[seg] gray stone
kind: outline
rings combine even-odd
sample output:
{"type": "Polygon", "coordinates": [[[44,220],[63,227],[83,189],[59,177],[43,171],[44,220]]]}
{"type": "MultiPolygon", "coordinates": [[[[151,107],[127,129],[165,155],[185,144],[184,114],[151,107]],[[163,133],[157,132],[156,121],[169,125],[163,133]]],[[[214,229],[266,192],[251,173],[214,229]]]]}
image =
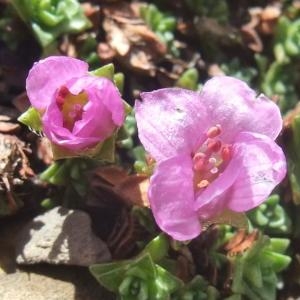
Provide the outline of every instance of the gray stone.
{"type": "Polygon", "coordinates": [[[0,275],[0,300],[22,300],[26,299],[31,300],[111,300],[115,299],[114,295],[109,293],[97,283],[95,279],[91,276],[86,268],[59,266],[43,265],[45,266],[36,266],[26,270],[27,272],[22,271],[12,274],[0,275]]]}
{"type": "Polygon", "coordinates": [[[69,210],[61,207],[57,207],[33,219],[19,234],[16,247],[17,263],[22,264],[35,264],[43,262],[51,264],[61,264],[83,266],[88,266],[92,264],[109,261],[111,256],[105,243],[92,232],[91,227],[91,223],[89,215],[82,211],[76,210],[69,210]]]}

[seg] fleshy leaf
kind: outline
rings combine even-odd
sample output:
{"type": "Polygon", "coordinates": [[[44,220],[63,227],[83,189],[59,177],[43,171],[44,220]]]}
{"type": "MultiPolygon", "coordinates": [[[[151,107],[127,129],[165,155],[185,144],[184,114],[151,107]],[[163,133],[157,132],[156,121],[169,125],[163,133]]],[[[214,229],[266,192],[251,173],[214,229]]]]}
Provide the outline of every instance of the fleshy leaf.
{"type": "Polygon", "coordinates": [[[210,225],[215,224],[226,224],[230,225],[239,229],[248,229],[249,225],[248,220],[246,214],[242,213],[239,213],[228,210],[224,210],[221,214],[201,223],[203,227],[203,230],[207,229],[210,225]]]}
{"type": "Polygon", "coordinates": [[[276,299],[276,285],[278,281],[276,273],[280,272],[286,268],[292,259],[283,253],[280,253],[276,250],[284,251],[289,242],[283,239],[273,242],[274,248],[273,247],[271,239],[266,236],[260,235],[251,248],[250,248],[242,254],[231,258],[233,261],[233,275],[232,290],[234,293],[241,294],[248,299],[267,300],[272,299],[276,299]]]}
{"type": "Polygon", "coordinates": [[[300,115],[296,115],[293,119],[291,123],[292,133],[293,131],[293,137],[292,139],[288,139],[287,143],[289,156],[288,157],[288,166],[289,166],[288,170],[291,187],[292,193],[293,202],[297,205],[299,205],[300,203],[300,175],[299,152],[300,140],[299,136],[300,130],[300,115]]]}
{"type": "Polygon", "coordinates": [[[169,293],[171,293],[175,291],[175,290],[179,288],[183,285],[182,281],[177,278],[167,271],[161,267],[157,265],[156,266],[157,274],[156,283],[158,284],[169,293]]]}
{"type": "Polygon", "coordinates": [[[275,194],[271,196],[266,201],[255,209],[251,211],[247,214],[251,222],[255,227],[260,229],[266,233],[281,233],[285,234],[291,232],[291,221],[283,206],[280,203],[280,199],[279,195],[275,194]]]}
{"type": "Polygon", "coordinates": [[[197,90],[198,86],[199,76],[199,74],[196,68],[191,68],[189,69],[183,73],[177,81],[175,85],[179,87],[188,89],[193,90],[197,90]]]}
{"type": "Polygon", "coordinates": [[[218,290],[214,287],[210,285],[209,284],[202,276],[198,275],[196,275],[193,279],[182,288],[173,295],[172,296],[172,300],[193,299],[201,300],[204,299],[211,300],[215,300],[220,299],[219,296],[220,296],[218,290]]]}
{"type": "Polygon", "coordinates": [[[109,162],[114,162],[115,156],[115,135],[114,135],[107,139],[103,142],[99,143],[94,147],[90,149],[88,149],[84,151],[78,151],[78,152],[67,149],[52,143],[53,158],[56,160],[65,158],[80,157],[84,156],[92,158],[109,162]]]}
{"type": "Polygon", "coordinates": [[[125,77],[123,73],[117,73],[115,74],[114,74],[113,78],[114,82],[118,89],[121,94],[123,93],[124,87],[124,83],[125,77]]]}
{"type": "Polygon", "coordinates": [[[110,64],[105,65],[95,70],[90,72],[90,74],[91,74],[98,77],[105,77],[111,80],[115,79],[114,78],[114,66],[111,62],[110,64]]]}
{"type": "Polygon", "coordinates": [[[124,261],[120,262],[94,265],[90,266],[90,271],[97,280],[106,288],[111,291],[118,292],[118,289],[125,276],[126,272],[132,268],[139,267],[145,274],[149,278],[155,278],[156,274],[155,266],[153,262],[149,253],[145,253],[141,256],[140,256],[133,260],[124,261]]]}
{"type": "Polygon", "coordinates": [[[18,121],[26,125],[31,130],[35,132],[39,133],[42,131],[42,127],[41,116],[39,112],[35,108],[31,107],[21,115],[18,119],[18,121]]]}
{"type": "Polygon", "coordinates": [[[271,245],[272,251],[277,252],[281,254],[284,254],[285,250],[286,251],[290,244],[290,240],[289,240],[285,238],[271,238],[270,241],[271,241],[271,245]]]}
{"type": "Polygon", "coordinates": [[[13,5],[20,16],[32,29],[42,47],[47,47],[59,36],[64,33],[77,33],[91,27],[91,23],[85,16],[80,4],[77,0],[61,0],[57,1],[51,0],[38,1],[30,0],[12,0],[13,5]]]}
{"type": "Polygon", "coordinates": [[[157,262],[166,256],[168,252],[169,247],[169,243],[167,238],[164,234],[160,234],[160,235],[153,239],[146,247],[144,251],[149,253],[154,262],[157,262]]]}
{"type": "Polygon", "coordinates": [[[62,163],[58,161],[50,165],[44,172],[40,174],[40,179],[48,182],[55,185],[64,185],[66,184],[66,180],[68,176],[69,170],[69,163],[67,162],[62,163]]]}

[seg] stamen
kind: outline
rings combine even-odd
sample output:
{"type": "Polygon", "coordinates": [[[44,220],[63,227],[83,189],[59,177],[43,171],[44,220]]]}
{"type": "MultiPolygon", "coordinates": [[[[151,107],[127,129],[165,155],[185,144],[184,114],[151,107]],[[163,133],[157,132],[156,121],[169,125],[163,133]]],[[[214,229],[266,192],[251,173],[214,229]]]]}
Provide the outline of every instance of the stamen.
{"type": "Polygon", "coordinates": [[[67,87],[66,86],[62,86],[58,91],[56,98],[56,102],[60,109],[61,109],[64,103],[65,99],[66,96],[70,93],[67,87]]]}
{"type": "Polygon", "coordinates": [[[62,97],[65,97],[70,93],[68,88],[65,86],[61,86],[59,90],[58,95],[62,97]]]}
{"type": "Polygon", "coordinates": [[[221,152],[221,156],[223,161],[227,161],[231,159],[232,153],[232,146],[228,145],[226,145],[222,147],[221,152]]]}
{"type": "Polygon", "coordinates": [[[217,161],[218,160],[214,157],[210,157],[209,159],[209,163],[213,165],[215,165],[217,161]]]}
{"type": "Polygon", "coordinates": [[[219,140],[209,140],[207,144],[207,150],[210,152],[217,152],[221,149],[222,145],[222,142],[219,140]]]}
{"type": "Polygon", "coordinates": [[[197,160],[202,159],[206,158],[206,155],[205,154],[201,152],[198,152],[194,155],[193,160],[194,161],[199,161],[197,160]]]}
{"type": "Polygon", "coordinates": [[[210,172],[210,173],[215,174],[217,174],[219,170],[217,167],[215,167],[211,169],[210,172]]]}
{"type": "Polygon", "coordinates": [[[218,136],[219,134],[220,136],[221,130],[221,125],[218,124],[218,125],[212,127],[208,129],[207,133],[207,137],[210,138],[214,138],[218,136]]]}
{"type": "Polygon", "coordinates": [[[201,153],[196,153],[194,157],[193,158],[194,165],[193,166],[195,171],[201,171],[205,170],[205,168],[207,164],[207,158],[205,154],[200,152],[201,153]]]}
{"type": "Polygon", "coordinates": [[[197,185],[198,188],[204,188],[208,186],[210,182],[207,180],[201,180],[197,185]]]}
{"type": "Polygon", "coordinates": [[[56,102],[59,107],[61,108],[64,102],[64,100],[65,98],[59,95],[56,97],[56,102]]]}

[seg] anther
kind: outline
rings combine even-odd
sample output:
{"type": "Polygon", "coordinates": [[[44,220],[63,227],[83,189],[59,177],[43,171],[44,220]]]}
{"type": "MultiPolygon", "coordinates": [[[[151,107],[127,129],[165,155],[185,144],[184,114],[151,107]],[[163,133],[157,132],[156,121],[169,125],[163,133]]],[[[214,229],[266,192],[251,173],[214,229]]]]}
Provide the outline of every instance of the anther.
{"type": "Polygon", "coordinates": [[[62,108],[60,107],[64,104],[65,98],[69,93],[70,93],[67,87],[66,86],[62,86],[58,91],[56,98],[56,102],[59,107],[62,108]]]}
{"type": "Polygon", "coordinates": [[[209,140],[207,144],[207,150],[210,152],[217,152],[221,149],[222,143],[220,140],[209,140]]]}
{"type": "Polygon", "coordinates": [[[65,86],[61,86],[58,93],[60,96],[64,97],[68,95],[70,93],[68,88],[65,86]]]}
{"type": "Polygon", "coordinates": [[[207,180],[201,180],[197,185],[198,188],[204,188],[208,186],[210,182],[207,180]]]}
{"type": "Polygon", "coordinates": [[[193,166],[195,171],[203,171],[205,168],[207,164],[207,158],[205,154],[200,152],[201,153],[197,153],[193,158],[194,166],[193,166]]]}
{"type": "Polygon", "coordinates": [[[232,153],[232,147],[230,145],[226,145],[222,147],[221,152],[221,156],[223,161],[227,161],[231,159],[232,153]]]}
{"type": "Polygon", "coordinates": [[[206,158],[206,155],[205,154],[201,152],[198,152],[194,155],[193,160],[193,161],[197,161],[197,160],[206,158]]]}
{"type": "Polygon", "coordinates": [[[219,170],[217,167],[213,167],[210,171],[210,173],[215,174],[217,174],[219,170]]]}
{"type": "Polygon", "coordinates": [[[211,165],[215,165],[217,161],[218,160],[214,157],[210,157],[209,160],[208,160],[211,165]]]}
{"type": "Polygon", "coordinates": [[[65,101],[64,97],[63,97],[59,95],[56,97],[56,104],[60,107],[58,108],[62,108],[62,107],[64,103],[64,99],[65,101]]]}
{"type": "Polygon", "coordinates": [[[210,138],[214,138],[219,135],[220,135],[221,131],[221,125],[217,124],[219,125],[213,126],[212,127],[208,129],[207,133],[207,137],[210,138]]]}

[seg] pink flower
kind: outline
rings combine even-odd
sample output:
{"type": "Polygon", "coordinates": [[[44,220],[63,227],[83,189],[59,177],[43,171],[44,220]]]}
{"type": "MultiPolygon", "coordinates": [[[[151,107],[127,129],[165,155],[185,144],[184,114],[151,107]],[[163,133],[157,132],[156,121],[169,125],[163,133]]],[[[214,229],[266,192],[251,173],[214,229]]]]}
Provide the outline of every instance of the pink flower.
{"type": "Polygon", "coordinates": [[[26,87],[28,96],[33,107],[42,112],[43,131],[50,141],[60,146],[73,151],[80,151],[93,146],[111,136],[117,127],[122,125],[125,117],[124,107],[119,92],[112,82],[106,78],[93,76],[88,73],[88,65],[83,61],[69,57],[57,56],[52,56],[38,62],[31,69],[27,78],[26,87]]]}
{"type": "Polygon", "coordinates": [[[220,76],[207,81],[200,93],[178,88],[169,88],[141,94],[142,102],[136,101],[135,108],[140,141],[157,163],[154,173],[150,180],[150,185],[148,193],[150,203],[155,219],[161,229],[177,240],[188,240],[200,235],[202,222],[216,216],[226,209],[237,212],[242,212],[252,209],[260,204],[266,199],[273,189],[284,177],[286,173],[286,163],[284,155],[281,149],[274,141],[282,127],[282,121],[278,107],[271,101],[263,95],[256,96],[255,92],[242,81],[230,77],[220,76]]]}

